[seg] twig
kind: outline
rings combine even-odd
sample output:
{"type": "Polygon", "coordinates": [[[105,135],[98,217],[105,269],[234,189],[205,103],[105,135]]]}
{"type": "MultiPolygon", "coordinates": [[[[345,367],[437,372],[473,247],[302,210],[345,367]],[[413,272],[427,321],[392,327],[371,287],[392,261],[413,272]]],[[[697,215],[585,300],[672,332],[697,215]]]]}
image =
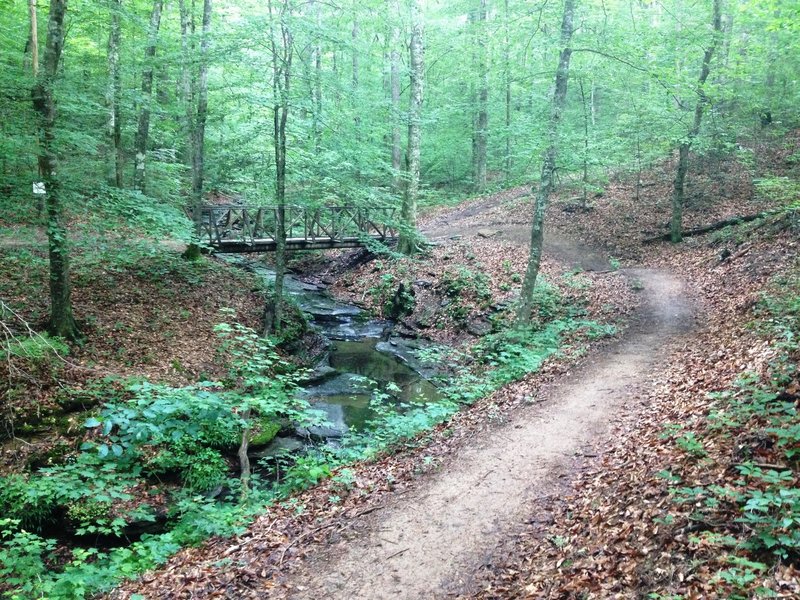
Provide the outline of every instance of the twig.
{"type": "Polygon", "coordinates": [[[745,462],[743,463],[736,463],[730,466],[734,467],[745,466],[750,466],[764,469],[781,470],[787,470],[791,468],[786,465],[767,463],[763,463],[745,462]]]}
{"type": "Polygon", "coordinates": [[[370,507],[359,512],[353,515],[347,517],[350,519],[354,519],[365,515],[378,510],[385,508],[385,505],[375,505],[377,506],[370,507]]]}
{"type": "Polygon", "coordinates": [[[478,483],[480,483],[484,481],[490,474],[494,472],[494,469],[491,469],[485,473],[478,481],[478,483]]]}
{"type": "Polygon", "coordinates": [[[285,556],[288,550],[296,544],[308,537],[320,531],[340,524],[340,521],[335,521],[330,523],[320,526],[305,533],[301,535],[296,538],[285,547],[283,551],[279,560],[278,567],[282,566],[285,556]]]}
{"type": "MultiPolygon", "coordinates": [[[[324,529],[336,526],[343,526],[342,520],[338,520],[320,526],[305,533],[299,536],[286,546],[282,552],[279,561],[278,566],[281,566],[287,552],[290,548],[304,539],[324,529]]],[[[375,505],[377,506],[370,507],[349,517],[348,520],[352,520],[359,517],[381,509],[385,507],[385,505],[375,505]]]]}
{"type": "Polygon", "coordinates": [[[390,555],[383,560],[389,560],[408,551],[409,549],[408,547],[406,548],[398,551],[390,555]]]}

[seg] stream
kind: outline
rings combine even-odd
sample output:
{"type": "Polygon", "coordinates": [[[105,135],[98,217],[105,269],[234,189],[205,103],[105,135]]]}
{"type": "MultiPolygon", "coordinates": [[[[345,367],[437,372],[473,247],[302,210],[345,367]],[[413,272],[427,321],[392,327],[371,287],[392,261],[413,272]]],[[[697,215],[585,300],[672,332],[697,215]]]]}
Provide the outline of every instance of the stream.
{"type": "MultiPolygon", "coordinates": [[[[297,435],[292,437],[276,437],[271,444],[256,454],[262,458],[281,451],[297,449],[303,444],[301,438],[333,439],[340,438],[351,430],[362,430],[376,414],[370,405],[374,389],[385,390],[389,387],[395,389],[387,401],[397,403],[413,401],[434,401],[440,398],[439,390],[427,379],[434,375],[434,370],[416,359],[416,351],[427,344],[421,341],[393,335],[393,322],[369,318],[368,313],[356,306],[339,302],[332,298],[324,287],[304,282],[287,274],[284,280],[284,292],[294,300],[320,335],[329,342],[329,349],[299,392],[315,408],[325,412],[327,424],[297,431],[297,435]]],[[[260,262],[237,256],[228,255],[223,259],[248,271],[270,284],[274,281],[275,272],[260,262]]]]}

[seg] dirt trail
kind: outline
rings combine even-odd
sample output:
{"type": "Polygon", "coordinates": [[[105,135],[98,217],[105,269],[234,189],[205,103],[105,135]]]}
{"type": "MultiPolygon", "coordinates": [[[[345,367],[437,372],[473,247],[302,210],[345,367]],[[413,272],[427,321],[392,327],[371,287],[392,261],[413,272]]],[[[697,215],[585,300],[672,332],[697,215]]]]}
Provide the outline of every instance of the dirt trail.
{"type": "MultiPolygon", "coordinates": [[[[525,509],[531,500],[550,493],[558,486],[554,478],[583,445],[606,434],[613,419],[624,409],[626,402],[648,386],[669,342],[690,330],[694,319],[681,282],[666,272],[640,269],[627,272],[643,285],[643,301],[628,332],[601,355],[540,392],[531,405],[511,416],[508,422],[493,429],[491,433],[456,452],[438,471],[422,478],[414,489],[383,509],[364,518],[352,528],[352,535],[305,565],[287,582],[293,598],[379,599],[383,598],[426,599],[442,597],[468,589],[472,575],[487,559],[501,540],[512,534],[529,516],[525,509]]],[[[562,238],[551,238],[551,251],[570,261],[588,258],[593,264],[596,260],[562,238]]],[[[445,231],[448,236],[459,229],[451,220],[445,231]]],[[[471,234],[474,224],[464,224],[471,234]]]]}

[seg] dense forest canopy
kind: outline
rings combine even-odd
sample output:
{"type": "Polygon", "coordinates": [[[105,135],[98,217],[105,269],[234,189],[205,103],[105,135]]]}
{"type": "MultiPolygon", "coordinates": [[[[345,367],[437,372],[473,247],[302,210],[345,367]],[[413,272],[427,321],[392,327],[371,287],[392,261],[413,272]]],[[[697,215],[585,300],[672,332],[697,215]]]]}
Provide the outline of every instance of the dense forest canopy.
{"type": "MultiPolygon", "coordinates": [[[[525,569],[506,565],[527,595],[553,589],[546,563],[575,585],[617,551],[625,584],[658,598],[662,590],[722,585],[727,590],[755,590],[768,569],[775,590],[796,570],[800,539],[797,231],[800,103],[800,3],[787,0],[0,0],[0,596],[77,598],[104,591],[177,555],[169,569],[129,586],[154,592],[204,590],[238,596],[285,579],[287,566],[328,533],[343,539],[344,515],[371,515],[397,489],[443,464],[492,428],[508,425],[508,446],[485,445],[484,466],[446,471],[440,503],[409,511],[449,517],[448,538],[424,522],[412,537],[462,549],[461,522],[472,528],[485,568],[484,537],[510,532],[488,521],[520,507],[549,484],[540,463],[577,457],[623,409],[637,425],[619,438],[634,449],[602,457],[607,493],[589,469],[584,504],[560,501],[566,535],[521,536],[525,569]],[[641,562],[604,535],[629,520],[641,562]],[[595,536],[599,550],[544,560],[546,553],[567,553],[578,536],[595,536]],[[583,369],[582,356],[608,342],[617,348],[583,369]],[[224,250],[217,226],[242,236],[224,250]],[[357,228],[345,245],[337,219],[357,228]],[[540,444],[540,430],[550,422],[553,445],[540,444]],[[292,239],[292,228],[302,222],[305,237],[292,239]],[[547,247],[544,225],[556,233],[547,247]],[[590,517],[579,533],[571,523],[590,517]]],[[[408,560],[406,591],[437,582],[418,575],[418,551],[408,546],[385,559],[408,560]]]]}
{"type": "MultiPolygon", "coordinates": [[[[153,2],[77,2],[67,3],[64,50],[53,85],[58,107],[57,148],[70,211],[94,213],[126,206],[141,214],[145,205],[181,207],[188,204],[193,135],[197,125],[200,66],[207,60],[208,87],[203,188],[256,202],[274,201],[272,35],[276,18],[285,21],[294,51],[288,92],[287,201],[295,203],[394,201],[392,182],[405,165],[393,163],[392,144],[405,143],[405,129],[408,116],[410,15],[405,2],[257,2],[218,0],[211,6],[207,55],[202,54],[203,5],[188,0],[164,3],[157,32],[152,25],[153,2]],[[137,131],[143,108],[151,111],[143,192],[151,200],[105,191],[114,154],[113,124],[109,134],[109,114],[116,102],[120,122],[121,188],[134,188],[137,131]],[[399,99],[392,100],[392,69],[398,72],[399,99]],[[119,69],[119,91],[114,92],[109,68],[119,69]],[[148,72],[152,80],[152,93],[142,88],[148,72]],[[116,41],[108,39],[116,21],[119,28],[116,41]]],[[[715,35],[720,38],[703,91],[709,110],[695,147],[703,152],[735,150],[736,134],[760,121],[774,127],[791,121],[798,97],[798,7],[782,0],[724,3],[721,32],[713,31],[710,2],[661,1],[583,2],[576,9],[571,80],[558,170],[560,181],[580,178],[589,192],[599,191],[611,167],[637,169],[667,155],[688,134],[698,93],[697,82],[704,51],[715,35]]],[[[424,197],[459,188],[530,182],[538,172],[557,51],[560,6],[555,2],[475,2],[423,2],[425,89],[422,120],[421,176],[424,197]]],[[[5,211],[34,218],[30,183],[37,179],[36,121],[29,95],[32,84],[29,5],[21,0],[3,0],[1,18],[0,151],[5,211]]],[[[47,3],[38,3],[38,45],[47,37],[47,3]]]]}

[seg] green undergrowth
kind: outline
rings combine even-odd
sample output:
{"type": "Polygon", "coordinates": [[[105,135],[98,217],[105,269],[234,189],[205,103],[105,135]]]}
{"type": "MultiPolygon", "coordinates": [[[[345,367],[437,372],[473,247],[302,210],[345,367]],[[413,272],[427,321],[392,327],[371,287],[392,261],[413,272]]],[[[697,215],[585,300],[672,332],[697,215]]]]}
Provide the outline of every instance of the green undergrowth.
{"type": "MultiPolygon", "coordinates": [[[[152,238],[191,240],[193,226],[183,209],[186,199],[174,194],[171,198],[167,190],[174,191],[176,187],[163,188],[157,196],[146,195],[136,190],[123,189],[101,184],[97,185],[91,193],[85,193],[84,181],[80,183],[65,181],[62,187],[62,195],[67,207],[66,213],[70,231],[85,234],[120,236],[145,235],[152,238]],[[119,227],[124,222],[124,228],[119,227]]],[[[36,238],[36,231],[42,229],[45,221],[44,212],[37,209],[37,203],[19,198],[0,198],[0,220],[16,224],[13,234],[15,239],[29,239],[33,242],[36,238]]]]}
{"type": "Polygon", "coordinates": [[[712,580],[718,594],[726,598],[777,597],[774,591],[764,586],[767,575],[778,565],[799,565],[800,555],[800,387],[798,364],[800,357],[800,270],[781,278],[760,299],[751,327],[755,334],[769,341],[771,356],[767,370],[760,374],[744,371],[731,388],[710,395],[711,409],[699,426],[688,432],[682,423],[667,426],[667,435],[686,456],[685,466],[662,474],[674,484],[671,490],[673,502],[690,511],[689,520],[695,532],[690,540],[696,550],[704,548],[713,555],[716,572],[712,580]],[[718,472],[722,466],[728,476],[711,482],[697,472],[718,472]]]}
{"type": "Polygon", "coordinates": [[[86,433],[80,446],[56,464],[27,475],[11,475],[0,479],[0,591],[7,597],[79,598],[107,588],[122,577],[153,567],[180,548],[217,534],[234,534],[264,505],[265,494],[254,494],[249,502],[213,501],[213,490],[225,489],[224,499],[240,497],[240,481],[230,478],[230,459],[246,431],[264,436],[274,423],[289,421],[305,426],[320,420],[320,415],[295,394],[297,379],[303,374],[290,369],[274,349],[273,342],[238,324],[221,324],[217,329],[223,341],[220,353],[229,370],[226,380],[179,387],[144,383],[130,386],[125,396],[105,403],[85,424],[86,433]],[[132,524],[152,523],[165,520],[167,533],[141,536],[141,540],[125,547],[105,550],[72,548],[66,561],[63,547],[45,533],[63,529],[87,541],[98,536],[123,542],[132,524]]]}
{"type": "Polygon", "coordinates": [[[425,432],[444,422],[463,407],[540,368],[544,361],[564,350],[565,337],[579,343],[613,333],[613,328],[582,319],[583,310],[570,308],[550,290],[540,295],[539,322],[527,330],[504,329],[484,337],[471,351],[458,352],[441,348],[424,352],[420,358],[451,366],[451,375],[442,387],[442,400],[397,402],[392,386],[374,389],[371,407],[374,416],[364,431],[352,431],[336,444],[317,443],[302,451],[265,458],[246,482],[230,475],[235,471],[235,451],[243,434],[261,445],[289,422],[291,428],[324,424],[324,415],[294,394],[301,372],[294,371],[276,354],[275,343],[242,326],[228,323],[218,327],[229,375],[224,381],[203,383],[179,388],[145,383],[130,385],[126,393],[102,405],[86,423],[83,444],[65,461],[30,474],[6,477],[0,483],[0,591],[8,598],[80,598],[107,590],[123,579],[156,567],[182,547],[196,544],[213,535],[231,536],[242,533],[255,515],[330,476],[343,495],[353,488],[352,464],[386,455],[396,449],[427,444],[425,432]],[[123,540],[132,523],[166,522],[164,533],[142,535],[139,540],[121,547],[73,547],[68,550],[46,533],[67,523],[80,537],[103,536],[123,540]]]}

